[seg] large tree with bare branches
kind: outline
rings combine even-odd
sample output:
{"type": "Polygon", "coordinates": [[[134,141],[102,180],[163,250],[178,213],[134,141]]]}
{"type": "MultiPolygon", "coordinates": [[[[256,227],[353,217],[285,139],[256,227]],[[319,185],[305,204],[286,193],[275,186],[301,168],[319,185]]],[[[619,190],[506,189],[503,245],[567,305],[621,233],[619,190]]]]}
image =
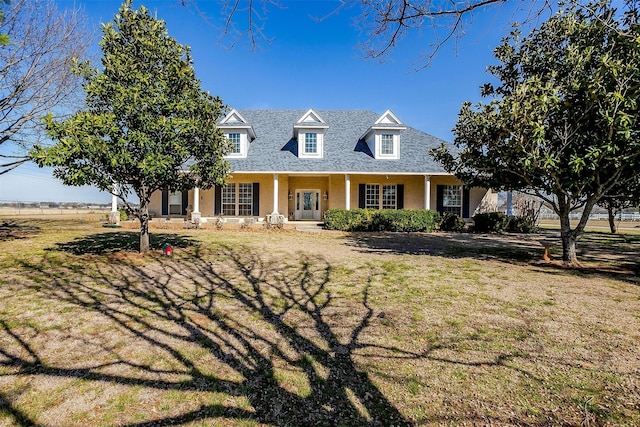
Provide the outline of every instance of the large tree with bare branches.
{"type": "Polygon", "coordinates": [[[59,11],[53,0],[15,0],[1,3],[4,20],[0,20],[0,34],[5,37],[0,48],[0,176],[29,160],[28,149],[46,135],[41,121],[46,114],[53,111],[57,116],[63,116],[74,99],[82,80],[72,72],[71,65],[75,58],[83,58],[92,39],[84,26],[86,19],[78,10],[59,11]]]}
{"type": "MultiPolygon", "coordinates": [[[[311,19],[324,20],[346,9],[355,8],[360,9],[355,24],[366,37],[361,46],[365,57],[377,59],[383,58],[405,39],[429,32],[433,35],[427,38],[428,41],[423,50],[416,52],[417,58],[415,62],[418,68],[427,66],[441,47],[449,41],[463,36],[473,22],[476,15],[490,13],[507,13],[507,20],[534,21],[541,13],[550,11],[559,0],[452,0],[448,1],[430,0],[336,0],[327,3],[335,7],[328,13],[309,11],[311,19]]],[[[267,19],[270,12],[286,7],[286,3],[278,0],[221,0],[222,8],[221,13],[224,19],[221,31],[221,38],[225,46],[232,47],[245,39],[253,49],[270,42],[268,23],[267,19]]],[[[200,0],[180,0],[183,5],[204,14],[199,8],[200,0]]],[[[322,8],[326,10],[327,5],[323,3],[322,8]]]]}

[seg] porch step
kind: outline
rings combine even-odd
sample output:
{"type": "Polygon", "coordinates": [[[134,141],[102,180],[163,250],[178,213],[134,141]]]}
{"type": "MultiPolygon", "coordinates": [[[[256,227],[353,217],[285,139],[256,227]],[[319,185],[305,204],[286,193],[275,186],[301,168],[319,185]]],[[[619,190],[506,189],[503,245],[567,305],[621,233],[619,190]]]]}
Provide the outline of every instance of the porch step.
{"type": "Polygon", "coordinates": [[[310,232],[320,232],[324,231],[323,225],[325,225],[321,222],[307,222],[309,223],[302,222],[298,222],[295,224],[295,228],[297,231],[310,232]]]}

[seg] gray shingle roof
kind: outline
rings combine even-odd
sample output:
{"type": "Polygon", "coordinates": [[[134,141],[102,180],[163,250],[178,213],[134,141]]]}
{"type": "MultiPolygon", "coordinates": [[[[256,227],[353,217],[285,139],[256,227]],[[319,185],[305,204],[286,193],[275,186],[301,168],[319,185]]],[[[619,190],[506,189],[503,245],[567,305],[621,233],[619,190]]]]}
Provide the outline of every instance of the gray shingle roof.
{"type": "Polygon", "coordinates": [[[366,144],[359,140],[381,115],[374,112],[362,110],[315,110],[328,126],[324,138],[323,157],[318,159],[297,158],[297,141],[293,139],[293,128],[296,123],[306,112],[305,110],[237,110],[255,130],[256,139],[249,143],[248,156],[242,159],[228,159],[234,172],[281,172],[394,173],[441,173],[445,171],[429,154],[429,149],[437,147],[445,141],[408,126],[400,135],[400,158],[396,160],[374,159],[366,144]]]}

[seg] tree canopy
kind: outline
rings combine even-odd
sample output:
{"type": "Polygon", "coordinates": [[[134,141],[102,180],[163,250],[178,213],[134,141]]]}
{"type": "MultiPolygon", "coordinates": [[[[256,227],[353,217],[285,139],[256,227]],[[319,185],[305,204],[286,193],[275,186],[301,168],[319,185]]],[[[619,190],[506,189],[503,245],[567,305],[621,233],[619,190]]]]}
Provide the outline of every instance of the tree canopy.
{"type": "Polygon", "coordinates": [[[228,143],[216,125],[225,108],[220,99],[202,91],[200,81],[196,78],[189,49],[169,36],[164,22],[151,16],[146,8],[132,9],[132,1],[126,0],[113,22],[103,26],[101,70],[86,63],[77,63],[75,69],[85,80],[86,107],[61,122],[50,116],[45,120],[49,134],[56,144],[47,148],[36,147],[32,154],[38,166],[55,166],[54,175],[67,185],[93,185],[104,191],[115,192],[141,222],[140,252],[149,250],[148,222],[149,216],[148,207],[152,193],[160,189],[183,190],[195,187],[209,188],[215,184],[224,184],[229,167],[223,156],[228,149],[228,143]],[[127,196],[134,192],[139,200],[138,208],[129,203],[127,196]]]}
{"type": "Polygon", "coordinates": [[[637,175],[640,152],[638,109],[640,82],[640,37],[637,16],[632,13],[618,15],[607,0],[590,6],[588,14],[584,8],[573,6],[559,12],[525,38],[516,29],[494,52],[500,64],[489,67],[490,73],[498,79],[499,85],[487,84],[482,88],[482,95],[491,101],[473,106],[468,102],[463,105],[454,131],[456,151],[450,152],[443,146],[433,154],[447,169],[469,185],[479,185],[508,190],[518,189],[535,194],[547,202],[560,217],[564,262],[570,264],[577,263],[575,248],[576,239],[583,231],[592,207],[618,183],[628,180],[637,175]],[[582,216],[573,230],[569,222],[569,213],[582,207],[582,216]]]}

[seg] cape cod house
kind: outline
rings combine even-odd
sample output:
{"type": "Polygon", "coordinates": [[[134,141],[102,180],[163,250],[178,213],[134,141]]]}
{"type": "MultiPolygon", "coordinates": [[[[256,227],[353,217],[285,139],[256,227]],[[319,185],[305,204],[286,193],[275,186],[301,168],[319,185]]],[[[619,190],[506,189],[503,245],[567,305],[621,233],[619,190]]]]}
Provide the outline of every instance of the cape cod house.
{"type": "Polygon", "coordinates": [[[226,186],[207,190],[194,189],[183,192],[157,192],[152,196],[151,210],[155,217],[191,216],[205,221],[213,217],[263,219],[274,214],[284,215],[285,220],[322,220],[324,210],[335,208],[407,209],[411,208],[434,209],[443,212],[453,212],[465,218],[470,218],[479,207],[495,206],[496,195],[482,188],[467,188],[432,159],[428,150],[438,146],[444,141],[406,125],[389,110],[381,115],[370,111],[354,110],[234,110],[218,124],[234,147],[227,157],[233,174],[226,186]]]}

